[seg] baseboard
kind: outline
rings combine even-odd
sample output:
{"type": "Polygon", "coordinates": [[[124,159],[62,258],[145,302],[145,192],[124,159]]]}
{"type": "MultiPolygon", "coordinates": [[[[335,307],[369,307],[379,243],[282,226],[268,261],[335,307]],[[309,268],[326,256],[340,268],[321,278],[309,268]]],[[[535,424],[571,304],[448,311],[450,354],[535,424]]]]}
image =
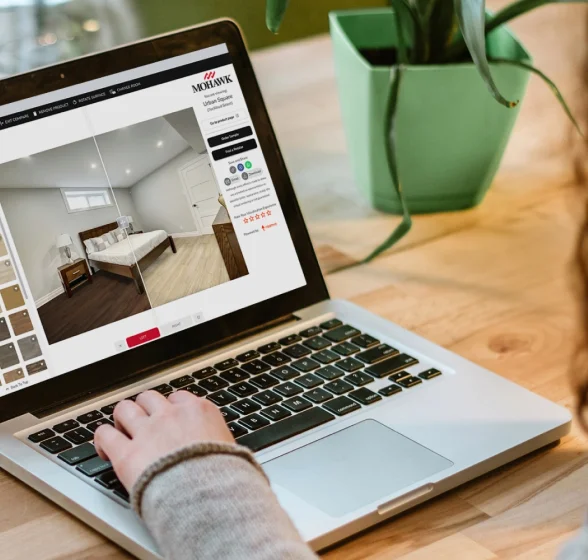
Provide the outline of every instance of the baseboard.
{"type": "Polygon", "coordinates": [[[35,304],[37,308],[38,308],[47,303],[53,299],[64,293],[64,289],[61,285],[60,287],[47,294],[36,300],[35,299],[35,304]]]}
{"type": "Polygon", "coordinates": [[[175,238],[196,237],[201,235],[201,233],[197,232],[184,232],[180,233],[175,233],[169,234],[174,238],[175,238]]]}

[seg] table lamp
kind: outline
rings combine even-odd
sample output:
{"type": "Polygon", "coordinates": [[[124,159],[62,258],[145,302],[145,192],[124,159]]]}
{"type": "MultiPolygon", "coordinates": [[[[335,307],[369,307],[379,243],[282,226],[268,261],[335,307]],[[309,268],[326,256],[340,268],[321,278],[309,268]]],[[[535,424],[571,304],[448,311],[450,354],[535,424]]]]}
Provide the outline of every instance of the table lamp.
{"type": "Polygon", "coordinates": [[[67,257],[70,263],[73,262],[71,255],[71,251],[70,247],[73,243],[71,238],[69,234],[65,233],[58,236],[57,243],[57,248],[64,248],[67,257]]]}

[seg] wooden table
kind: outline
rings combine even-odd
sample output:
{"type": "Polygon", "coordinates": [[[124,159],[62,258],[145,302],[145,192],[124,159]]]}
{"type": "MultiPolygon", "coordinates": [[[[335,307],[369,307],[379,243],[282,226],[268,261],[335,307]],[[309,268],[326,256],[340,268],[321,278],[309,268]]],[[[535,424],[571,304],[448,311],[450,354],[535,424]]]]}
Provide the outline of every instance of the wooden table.
{"type": "MultiPolygon", "coordinates": [[[[569,288],[569,264],[577,227],[580,194],[574,183],[573,166],[563,157],[531,157],[537,138],[525,137],[525,124],[534,122],[534,88],[529,111],[525,107],[504,165],[486,201],[478,208],[467,212],[416,217],[414,229],[395,249],[370,264],[326,276],[332,296],[348,298],[566,407],[573,403],[566,374],[574,346],[576,302],[569,288]]],[[[558,447],[538,452],[388,522],[324,554],[330,560],[402,558],[411,560],[448,559],[483,560],[502,558],[525,560],[551,559],[560,545],[578,528],[588,508],[588,455],[586,441],[577,427],[558,447]]],[[[350,173],[337,102],[329,40],[320,38],[255,54],[254,63],[324,271],[358,259],[389,233],[399,219],[372,211],[357,194],[350,173]]],[[[5,560],[122,559],[129,555],[10,476],[0,473],[0,556],[5,560]]],[[[555,120],[561,125],[563,118],[554,102],[555,120]]]]}

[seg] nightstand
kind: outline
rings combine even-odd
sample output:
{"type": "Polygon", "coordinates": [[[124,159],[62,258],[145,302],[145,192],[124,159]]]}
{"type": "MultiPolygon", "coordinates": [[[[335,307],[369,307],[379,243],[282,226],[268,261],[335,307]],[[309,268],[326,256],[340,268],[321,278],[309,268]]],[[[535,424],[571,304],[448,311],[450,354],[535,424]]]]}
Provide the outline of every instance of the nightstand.
{"type": "Polygon", "coordinates": [[[88,265],[86,260],[82,258],[78,258],[72,263],[68,263],[59,267],[58,270],[62,284],[67,295],[71,298],[74,289],[88,282],[92,283],[92,277],[89,270],[88,265]]]}

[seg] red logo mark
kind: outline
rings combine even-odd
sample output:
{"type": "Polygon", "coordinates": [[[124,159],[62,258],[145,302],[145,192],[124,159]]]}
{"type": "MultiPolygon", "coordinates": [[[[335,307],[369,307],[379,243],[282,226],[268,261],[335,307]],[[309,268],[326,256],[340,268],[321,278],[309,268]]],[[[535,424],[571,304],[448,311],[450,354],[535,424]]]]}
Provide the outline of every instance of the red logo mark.
{"type": "Polygon", "coordinates": [[[213,72],[209,72],[205,73],[204,78],[204,80],[210,80],[214,78],[216,73],[215,71],[211,71],[213,72]]]}

